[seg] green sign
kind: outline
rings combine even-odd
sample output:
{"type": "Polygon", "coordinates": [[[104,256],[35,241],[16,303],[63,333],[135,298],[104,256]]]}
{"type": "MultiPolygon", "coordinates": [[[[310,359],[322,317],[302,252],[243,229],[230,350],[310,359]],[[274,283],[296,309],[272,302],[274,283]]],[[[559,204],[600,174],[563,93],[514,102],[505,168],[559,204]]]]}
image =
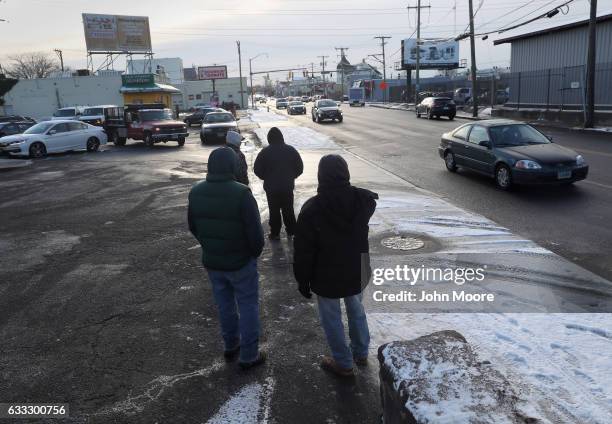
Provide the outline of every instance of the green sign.
{"type": "Polygon", "coordinates": [[[155,84],[154,74],[126,74],[122,76],[122,85],[125,87],[129,87],[150,86],[155,84]]]}

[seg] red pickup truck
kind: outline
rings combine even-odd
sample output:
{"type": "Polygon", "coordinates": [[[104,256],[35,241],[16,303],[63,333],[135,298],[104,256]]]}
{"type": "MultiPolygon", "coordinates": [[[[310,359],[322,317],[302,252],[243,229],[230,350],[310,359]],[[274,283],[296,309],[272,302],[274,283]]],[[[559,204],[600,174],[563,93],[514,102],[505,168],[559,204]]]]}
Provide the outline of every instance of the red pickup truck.
{"type": "Polygon", "coordinates": [[[146,145],[150,147],[157,143],[161,142],[176,141],[179,146],[183,146],[188,135],[187,126],[182,122],[174,119],[172,115],[172,111],[162,105],[129,105],[124,108],[122,107],[112,108],[105,112],[105,123],[104,127],[108,136],[109,141],[118,146],[124,146],[128,138],[135,140],[143,140],[146,145]]]}

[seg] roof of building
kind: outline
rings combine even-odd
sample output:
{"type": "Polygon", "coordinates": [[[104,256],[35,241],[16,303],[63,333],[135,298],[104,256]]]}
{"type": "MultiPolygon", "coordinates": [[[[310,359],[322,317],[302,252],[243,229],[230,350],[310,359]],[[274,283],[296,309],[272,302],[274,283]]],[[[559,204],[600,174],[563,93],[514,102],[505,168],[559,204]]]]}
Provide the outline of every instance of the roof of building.
{"type": "Polygon", "coordinates": [[[350,63],[346,57],[347,56],[342,55],[341,59],[338,63],[337,65],[337,69],[342,69],[342,68],[351,70],[350,69],[354,68],[354,66],[350,64],[350,63]]]}
{"type": "Polygon", "coordinates": [[[163,84],[157,83],[147,85],[139,86],[132,86],[134,87],[127,86],[123,86],[119,89],[121,93],[133,93],[156,92],[180,93],[180,90],[170,85],[163,84]]]}
{"type": "MultiPolygon", "coordinates": [[[[494,41],[494,45],[502,44],[538,36],[551,34],[552,33],[563,31],[588,25],[589,21],[588,19],[567,24],[545,29],[532,32],[510,37],[497,40],[494,41]]],[[[612,14],[608,14],[597,17],[597,23],[601,23],[607,21],[612,20],[612,14]]]]}

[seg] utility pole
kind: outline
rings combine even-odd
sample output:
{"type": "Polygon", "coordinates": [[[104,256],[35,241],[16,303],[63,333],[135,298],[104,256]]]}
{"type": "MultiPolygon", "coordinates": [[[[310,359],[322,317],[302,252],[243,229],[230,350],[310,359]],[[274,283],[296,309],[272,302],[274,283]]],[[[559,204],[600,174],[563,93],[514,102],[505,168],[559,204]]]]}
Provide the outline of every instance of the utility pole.
{"type": "MultiPolygon", "coordinates": [[[[393,38],[390,36],[376,36],[373,38],[381,40],[382,52],[383,76],[383,81],[386,85],[386,66],[385,45],[387,44],[384,39],[388,39],[393,38]]],[[[386,86],[383,92],[383,103],[386,103],[386,97],[387,90],[386,86]]]]}
{"type": "Polygon", "coordinates": [[[64,72],[63,51],[59,49],[54,49],[54,51],[58,56],[60,60],[61,71],[64,72]]]}
{"type": "Polygon", "coordinates": [[[313,94],[314,76],[314,64],[312,61],[310,64],[311,68],[311,72],[309,80],[310,82],[310,95],[312,98],[313,94]]]}
{"type": "Polygon", "coordinates": [[[242,73],[241,51],[240,41],[236,41],[238,51],[239,61],[239,68],[240,86],[241,106],[242,109],[245,109],[243,84],[242,73]]]}
{"type": "Polygon", "coordinates": [[[476,60],[475,44],[474,25],[473,0],[469,0],[469,16],[470,34],[471,62],[471,68],[472,90],[473,117],[478,117],[478,90],[476,60]]]}
{"type": "Polygon", "coordinates": [[[322,59],[321,65],[322,67],[322,72],[321,72],[323,80],[324,90],[324,95],[326,99],[327,97],[327,86],[326,79],[325,75],[326,73],[325,69],[326,63],[325,59],[329,57],[328,55],[323,55],[319,56],[316,56],[322,59]]]}
{"type": "MultiPolygon", "coordinates": [[[[344,76],[345,78],[344,71],[344,65],[342,65],[341,72],[341,102],[345,93],[345,81],[344,76]]],[[[343,58],[345,58],[345,56],[344,51],[350,49],[347,47],[336,47],[335,49],[340,51],[340,55],[341,63],[343,58]]]]}
{"type": "Polygon", "coordinates": [[[420,44],[421,46],[420,31],[421,24],[420,15],[421,9],[426,8],[431,8],[431,5],[421,6],[421,0],[418,0],[417,6],[408,6],[407,8],[408,10],[413,9],[417,9],[417,27],[416,50],[415,83],[415,109],[418,102],[418,94],[420,90],[420,44]]]}
{"type": "Polygon", "coordinates": [[[594,124],[595,102],[595,88],[596,54],[596,32],[597,10],[597,0],[590,0],[590,17],[588,31],[587,63],[586,66],[586,103],[584,128],[592,128],[594,124]]]}

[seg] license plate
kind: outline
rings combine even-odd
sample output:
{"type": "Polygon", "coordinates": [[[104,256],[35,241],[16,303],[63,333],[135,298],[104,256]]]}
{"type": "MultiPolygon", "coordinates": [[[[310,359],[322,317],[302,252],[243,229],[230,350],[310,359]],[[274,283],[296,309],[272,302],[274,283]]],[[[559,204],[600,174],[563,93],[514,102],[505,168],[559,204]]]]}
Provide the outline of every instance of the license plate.
{"type": "Polygon", "coordinates": [[[559,178],[557,179],[564,179],[571,178],[572,174],[572,171],[570,170],[564,170],[562,171],[558,171],[557,177],[559,178]]]}
{"type": "Polygon", "coordinates": [[[450,108],[448,106],[444,106],[444,110],[448,110],[450,108]]]}

